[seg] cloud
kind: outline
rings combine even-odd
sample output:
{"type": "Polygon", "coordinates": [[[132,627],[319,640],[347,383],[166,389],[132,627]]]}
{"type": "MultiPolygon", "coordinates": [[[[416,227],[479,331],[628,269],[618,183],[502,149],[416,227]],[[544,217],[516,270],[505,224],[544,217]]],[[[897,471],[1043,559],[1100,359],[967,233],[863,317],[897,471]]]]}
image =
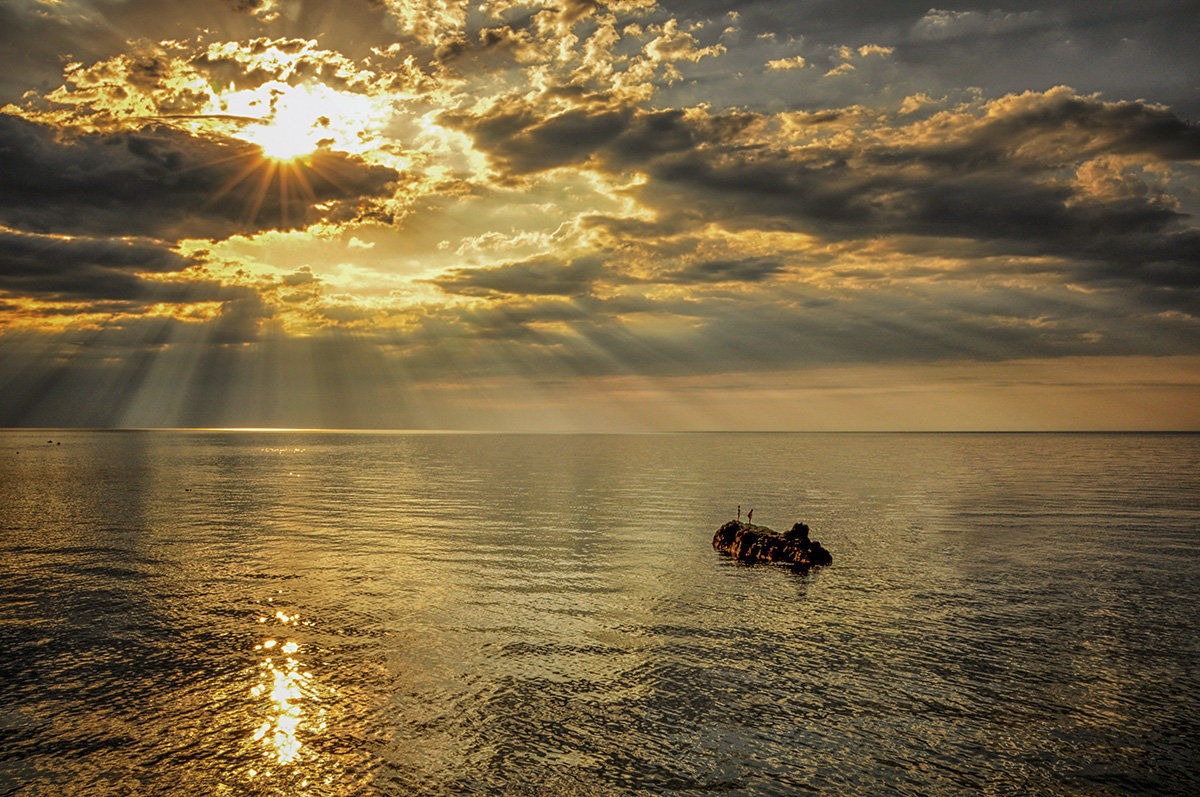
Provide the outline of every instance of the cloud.
{"type": "Polygon", "coordinates": [[[390,168],[370,164],[340,153],[317,152],[296,178],[281,187],[282,173],[263,160],[257,147],[233,140],[200,138],[162,125],[134,131],[73,135],[8,114],[0,114],[0,223],[33,232],[115,236],[140,236],[169,240],[185,238],[221,238],[238,233],[299,228],[320,219],[353,217],[361,200],[384,195],[398,174],[390,168]]]}
{"type": "Polygon", "coordinates": [[[867,58],[872,56],[883,57],[890,55],[894,52],[894,47],[878,45],[879,44],[867,44],[857,47],[856,52],[860,58],[867,58]]]}
{"type": "Polygon", "coordinates": [[[651,61],[656,63],[663,62],[687,61],[695,62],[706,56],[717,56],[725,50],[724,46],[719,44],[701,48],[694,36],[687,32],[679,30],[677,20],[671,18],[660,29],[656,30],[657,36],[649,41],[643,50],[651,61]]]}
{"type": "Polygon", "coordinates": [[[603,258],[597,254],[578,258],[565,262],[558,257],[548,256],[483,268],[453,269],[447,275],[430,280],[445,292],[469,296],[484,296],[498,294],[512,294],[526,296],[572,296],[585,293],[603,269],[603,258]]]}
{"type": "MultiPolygon", "coordinates": [[[[960,241],[975,241],[993,255],[1059,257],[1063,278],[1089,284],[1126,283],[1176,289],[1175,306],[1192,308],[1200,274],[1200,250],[1195,247],[1197,232],[1169,192],[1156,184],[1175,162],[1200,160],[1200,126],[1181,120],[1167,109],[1141,102],[1107,102],[1060,87],[1044,92],[1025,92],[944,111],[912,123],[903,119],[913,109],[901,106],[894,118],[864,111],[847,114],[843,123],[828,128],[810,123],[820,115],[789,116],[794,143],[780,136],[780,119],[748,113],[713,114],[705,110],[644,111],[630,106],[594,104],[544,116],[536,105],[500,106],[472,115],[447,116],[444,120],[471,135],[477,148],[489,154],[499,179],[559,168],[585,168],[605,175],[642,175],[624,191],[658,216],[654,222],[610,220],[604,224],[616,240],[718,224],[730,231],[784,231],[837,243],[916,235],[930,241],[934,251],[954,252],[960,241]],[[1063,179],[1078,170],[1079,179],[1063,179]]],[[[752,280],[773,274],[776,261],[746,255],[697,261],[663,280],[752,280]]]]}
{"type": "Polygon", "coordinates": [[[996,8],[988,12],[972,10],[961,11],[932,8],[913,25],[912,31],[915,38],[928,41],[942,41],[959,38],[993,36],[1027,29],[1045,24],[1045,15],[1040,11],[1007,12],[996,8]]]}
{"type": "Polygon", "coordinates": [[[769,70],[776,71],[784,71],[803,68],[807,63],[803,56],[797,55],[789,58],[775,59],[769,60],[766,65],[769,70]]]}
{"type": "Polygon", "coordinates": [[[158,242],[88,238],[68,238],[24,233],[0,229],[0,290],[13,295],[62,300],[133,300],[149,302],[203,301],[228,298],[232,294],[214,282],[172,282],[147,279],[144,274],[169,274],[178,272],[194,264],[193,260],[171,251],[158,242]]]}
{"type": "Polygon", "coordinates": [[[300,39],[320,39],[323,46],[353,60],[369,57],[371,46],[388,46],[398,38],[382,3],[359,0],[331,0],[325,3],[225,0],[219,3],[164,4],[159,0],[123,0],[117,3],[100,0],[76,0],[60,3],[20,2],[0,3],[0,105],[18,101],[28,89],[49,92],[62,84],[63,62],[93,63],[126,52],[130,42],[192,41],[200,31],[218,30],[229,40],[245,41],[283,34],[300,39]]]}
{"type": "Polygon", "coordinates": [[[640,166],[650,178],[634,190],[640,200],[668,215],[687,210],[693,217],[739,228],[787,229],[838,239],[906,234],[953,240],[964,238],[987,241],[998,251],[1047,254],[1130,266],[1122,272],[1133,280],[1151,279],[1155,269],[1142,268],[1149,263],[1171,263],[1172,279],[1179,280],[1200,266],[1200,250],[1192,248],[1196,233],[1164,192],[1126,190],[1119,197],[1088,193],[1081,184],[1057,179],[1062,171],[1104,154],[1117,154],[1145,164],[1200,158],[1200,127],[1184,122],[1165,110],[1140,103],[1107,103],[1059,89],[1046,93],[1011,96],[986,104],[979,113],[943,113],[926,122],[894,128],[876,127],[858,136],[823,139],[791,149],[774,146],[695,147],[651,156],[640,166]]]}
{"type": "Polygon", "coordinates": [[[710,142],[725,142],[758,119],[757,115],[732,113],[713,117],[699,110],[691,112],[681,109],[642,111],[631,106],[614,104],[575,108],[548,116],[541,116],[535,107],[528,105],[513,107],[501,104],[481,114],[444,114],[443,123],[471,134],[477,148],[489,154],[503,174],[521,175],[590,161],[600,168],[615,170],[634,166],[667,153],[691,151],[710,142]]]}
{"type": "Polygon", "coordinates": [[[731,282],[760,282],[784,271],[784,265],[777,258],[760,256],[737,259],[707,260],[698,261],[680,269],[668,272],[660,277],[665,282],[683,284],[731,282]]]}
{"type": "MultiPolygon", "coordinates": [[[[1195,225],[1200,158],[1194,96],[1185,79],[1197,61],[1180,2],[1155,0],[1174,25],[1131,4],[1062,3],[1036,11],[942,8],[869,0],[840,3],[746,2],[598,1],[335,0],[325,4],[244,0],[207,4],[76,1],[0,7],[0,88],[13,103],[0,118],[0,284],[11,363],[23,358],[12,329],[39,342],[50,371],[69,360],[106,382],[145,379],[144,403],[194,366],[188,423],[206,418],[202,403],[255,404],[237,388],[245,374],[317,367],[319,384],[379,385],[394,373],[413,385],[480,379],[574,380],[618,376],[701,380],[729,371],[764,375],[830,364],[1194,353],[1200,343],[1200,236],[1195,225]],[[291,104],[321,109],[303,122],[319,152],[293,169],[261,158],[254,145],[291,104]],[[1168,96],[1181,85],[1189,106],[1109,99],[1168,96]],[[158,381],[140,370],[166,350],[158,381]]],[[[31,418],[9,401],[0,417],[31,418]]]]}

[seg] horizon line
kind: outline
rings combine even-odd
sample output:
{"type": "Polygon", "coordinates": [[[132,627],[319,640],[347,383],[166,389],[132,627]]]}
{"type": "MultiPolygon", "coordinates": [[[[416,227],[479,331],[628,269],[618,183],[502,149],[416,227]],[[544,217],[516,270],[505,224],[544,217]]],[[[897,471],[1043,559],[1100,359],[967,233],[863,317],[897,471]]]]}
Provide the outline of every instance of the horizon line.
{"type": "Polygon", "coordinates": [[[18,427],[0,427],[0,432],[169,432],[254,434],[259,433],[366,434],[461,435],[672,435],[695,434],[909,434],[984,434],[1007,435],[1060,434],[1116,435],[1157,434],[1200,434],[1200,429],[910,429],[697,429],[649,430],[487,429],[363,427],[85,427],[18,427]]]}

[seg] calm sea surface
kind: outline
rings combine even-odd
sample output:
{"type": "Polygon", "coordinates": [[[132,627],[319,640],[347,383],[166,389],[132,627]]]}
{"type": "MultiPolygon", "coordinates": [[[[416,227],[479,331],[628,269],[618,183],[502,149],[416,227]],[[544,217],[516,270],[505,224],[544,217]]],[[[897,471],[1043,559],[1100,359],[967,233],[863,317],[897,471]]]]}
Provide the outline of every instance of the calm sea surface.
{"type": "Polygon", "coordinates": [[[0,794],[795,794],[799,793],[1196,794],[1200,782],[1200,435],[650,435],[644,436],[0,431],[0,794]],[[834,565],[799,576],[782,567],[738,565],[712,551],[711,535],[740,505],[777,530],[803,519],[834,556],[834,565]]]}

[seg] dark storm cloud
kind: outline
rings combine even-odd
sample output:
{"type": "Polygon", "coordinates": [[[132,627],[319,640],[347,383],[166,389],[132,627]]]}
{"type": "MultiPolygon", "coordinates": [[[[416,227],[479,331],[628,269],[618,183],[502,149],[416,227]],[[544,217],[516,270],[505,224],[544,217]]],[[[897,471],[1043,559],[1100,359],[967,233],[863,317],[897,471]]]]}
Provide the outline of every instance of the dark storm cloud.
{"type": "MultiPolygon", "coordinates": [[[[1115,107],[1077,99],[1022,111],[970,134],[939,140],[819,149],[798,157],[786,151],[766,150],[713,157],[701,152],[686,152],[654,160],[647,167],[652,180],[640,190],[643,198],[662,209],[681,208],[737,226],[794,229],[834,237],[855,238],[902,234],[987,241],[1004,251],[1027,254],[1052,254],[1140,267],[1153,262],[1171,262],[1196,285],[1200,251],[1195,245],[1197,232],[1172,205],[1148,190],[1140,196],[1094,198],[1079,186],[1054,177],[1092,157],[1111,154],[1144,156],[1152,159],[1194,159],[1200,157],[1200,129],[1163,111],[1129,103],[1115,107]]],[[[1135,280],[1149,271],[1134,267],[1126,276],[1135,280]]]]}
{"type": "Polygon", "coordinates": [[[877,150],[869,153],[874,163],[913,161],[950,169],[1008,168],[1026,166],[1036,168],[1068,164],[1101,154],[1142,154],[1165,160],[1194,160],[1200,158],[1200,125],[1184,121],[1168,109],[1140,101],[1106,102],[1060,87],[1044,93],[1030,92],[995,102],[984,119],[963,129],[946,131],[952,135],[939,138],[931,136],[893,151],[877,150]]]}
{"type": "MultiPolygon", "coordinates": [[[[1181,225],[1181,216],[1169,207],[1139,201],[1070,205],[1071,189],[997,177],[971,176],[914,182],[900,175],[877,176],[869,180],[831,175],[784,163],[747,164],[718,168],[698,158],[667,163],[653,173],[658,180],[641,190],[642,200],[663,208],[685,207],[703,219],[716,219],[733,228],[798,230],[848,240],[877,236],[916,235],[949,240],[948,251],[955,251],[954,238],[969,238],[984,244],[989,252],[1062,258],[1055,270],[1068,281],[1109,284],[1122,283],[1196,290],[1200,285],[1200,231],[1181,225]]],[[[1175,294],[1180,306],[1195,307],[1196,297],[1175,294]]]]}
{"type": "Polygon", "coordinates": [[[573,109],[547,117],[540,116],[534,108],[500,104],[489,113],[474,116],[462,114],[444,114],[441,122],[471,134],[478,148],[487,152],[506,174],[526,174],[589,161],[612,170],[636,166],[663,154],[691,150],[711,142],[724,142],[758,119],[757,115],[733,113],[716,116],[696,115],[691,117],[683,110],[640,111],[632,107],[598,104],[573,109]]]}
{"type": "MultiPolygon", "coordinates": [[[[806,148],[803,161],[787,150],[732,141],[739,133],[764,118],[753,113],[691,114],[679,109],[648,111],[599,103],[543,117],[534,107],[499,104],[482,114],[444,114],[441,121],[467,133],[505,172],[525,174],[583,162],[610,171],[651,166],[669,174],[672,154],[710,164],[744,165],[751,184],[759,179],[771,194],[795,194],[797,175],[806,183],[843,168],[929,166],[951,174],[992,170],[1042,170],[1070,165],[1100,154],[1142,154],[1166,160],[1200,159],[1200,126],[1183,121],[1167,109],[1138,102],[1108,103],[1061,88],[1042,94],[1020,95],[994,107],[983,120],[961,117],[950,121],[940,130],[896,132],[890,141],[879,144],[871,134],[821,149],[806,148]]],[[[801,119],[806,126],[836,120],[845,114],[835,109],[801,119]]]]}
{"type": "Polygon", "coordinates": [[[430,281],[446,292],[462,295],[483,296],[498,294],[513,294],[537,296],[572,296],[586,292],[604,268],[601,256],[586,256],[565,262],[560,258],[546,256],[487,268],[457,269],[430,281]]]}
{"type": "Polygon", "coordinates": [[[716,219],[739,228],[789,229],[845,239],[882,235],[909,234],[1005,241],[1016,250],[1031,253],[1061,246],[1087,246],[1087,236],[1101,235],[1113,239],[1125,234],[1163,231],[1180,216],[1169,207],[1134,201],[1093,206],[1068,204],[1077,194],[1072,188],[994,172],[938,175],[935,179],[900,168],[880,170],[849,163],[812,165],[778,153],[765,153],[757,157],[716,160],[693,154],[659,161],[651,167],[652,182],[639,191],[639,195],[658,208],[684,207],[706,219],[716,219]]]}
{"type": "MultiPolygon", "coordinates": [[[[1102,287],[1141,286],[1136,299],[1189,312],[1196,308],[1200,277],[1200,232],[1140,168],[1200,158],[1200,125],[1187,122],[1164,108],[1140,102],[1106,102],[1061,88],[997,99],[973,112],[948,113],[927,122],[862,127],[856,135],[830,135],[790,148],[757,136],[765,119],[744,112],[724,115],[610,108],[598,103],[541,119],[530,107],[498,108],[474,117],[459,115],[450,121],[473,136],[503,174],[521,175],[571,165],[614,173],[637,170],[649,179],[627,190],[658,213],[656,221],[587,219],[586,225],[605,227],[616,241],[676,233],[715,222],[730,230],[777,230],[807,233],[829,241],[855,241],[902,236],[928,239],[931,253],[957,257],[964,240],[976,245],[974,256],[1056,257],[1056,271],[1063,280],[1102,287]]],[[[533,294],[540,279],[546,293],[579,294],[572,275],[545,261],[536,273],[525,265],[458,272],[438,284],[450,292],[533,294]]],[[[756,282],[782,270],[778,257],[696,261],[678,269],[663,268],[655,280],[670,283],[756,282]]],[[[992,260],[987,268],[1006,268],[992,260]]]]}
{"type": "Polygon", "coordinates": [[[146,279],[138,274],[177,272],[193,264],[192,260],[178,255],[157,242],[86,238],[64,238],[0,230],[0,291],[43,299],[68,300],[102,300],[138,301],[147,303],[222,300],[241,293],[208,281],[171,282],[146,279]]]}
{"type": "Polygon", "coordinates": [[[70,238],[24,233],[0,229],[0,268],[5,275],[39,272],[67,273],[78,267],[93,267],[143,272],[164,273],[177,272],[195,263],[193,259],[179,255],[157,241],[129,239],[70,238]]]}
{"type": "Polygon", "coordinates": [[[946,234],[1015,235],[1064,228],[1149,229],[1163,226],[1178,215],[1167,209],[1147,204],[1074,212],[1064,206],[1078,191],[1045,178],[1100,155],[1137,155],[1160,160],[1200,159],[1200,125],[1185,122],[1167,110],[1138,102],[1106,103],[1059,88],[1051,93],[1013,97],[992,105],[984,118],[962,114],[925,127],[866,129],[864,134],[792,149],[736,136],[763,118],[751,114],[689,115],[679,110],[644,112],[631,109],[579,108],[542,119],[530,108],[499,108],[478,116],[455,115],[446,120],[472,135],[476,144],[506,171],[522,174],[576,163],[611,172],[637,168],[653,178],[642,193],[651,199],[661,190],[679,201],[678,191],[685,187],[715,216],[766,219],[803,226],[811,222],[855,225],[856,234],[914,231],[937,235],[939,224],[946,234]]]}
{"type": "Polygon", "coordinates": [[[541,118],[534,109],[497,107],[492,114],[477,116],[457,114],[444,114],[441,119],[443,124],[463,130],[473,137],[476,147],[485,150],[507,174],[524,174],[546,170],[589,159],[626,131],[635,115],[633,108],[601,109],[596,110],[585,108],[568,111],[549,118],[541,118]]]}
{"type": "Polygon", "coordinates": [[[835,235],[907,234],[986,241],[1003,251],[1032,255],[1049,254],[1109,265],[1100,269],[1082,268],[1077,275],[1200,287],[1200,247],[1196,246],[1198,232],[1173,205],[1136,179],[1132,196],[1091,196],[1085,188],[1060,178],[1064,170],[1073,170],[1092,157],[1134,156],[1146,162],[1200,159],[1200,126],[1180,120],[1168,111],[1138,103],[1106,103],[1060,91],[995,106],[984,121],[941,137],[922,131],[923,138],[818,151],[802,161],[776,150],[714,160],[689,153],[655,163],[651,172],[661,184],[646,187],[658,204],[698,202],[714,214],[764,225],[791,225],[835,235]]]}
{"type": "Polygon", "coordinates": [[[709,260],[699,261],[679,269],[663,274],[660,279],[664,282],[684,284],[697,283],[741,282],[760,282],[783,271],[786,266],[776,257],[748,257],[737,259],[709,260]]]}
{"type": "Polygon", "coordinates": [[[175,240],[187,237],[222,238],[236,233],[298,228],[318,219],[317,203],[343,203],[342,214],[351,213],[360,198],[382,195],[398,174],[390,168],[369,165],[341,153],[316,153],[310,167],[300,167],[312,193],[300,190],[300,181],[292,180],[289,192],[280,192],[278,172],[272,177],[257,148],[229,140],[202,139],[169,127],[64,138],[52,128],[0,113],[0,223],[32,232],[114,236],[140,236],[175,240]]]}

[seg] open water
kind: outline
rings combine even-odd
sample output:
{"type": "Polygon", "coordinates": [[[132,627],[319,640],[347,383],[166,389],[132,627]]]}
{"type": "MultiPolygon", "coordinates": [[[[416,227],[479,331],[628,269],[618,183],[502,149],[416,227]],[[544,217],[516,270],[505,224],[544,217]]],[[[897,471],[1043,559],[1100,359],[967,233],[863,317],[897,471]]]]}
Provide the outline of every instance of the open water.
{"type": "Polygon", "coordinates": [[[1200,435],[875,435],[733,434],[621,436],[313,433],[9,431],[0,433],[0,794],[863,794],[1196,794],[1200,787],[1200,435]],[[834,565],[799,576],[782,567],[738,565],[712,551],[711,535],[740,505],[777,530],[803,519],[834,557],[834,565]]]}

